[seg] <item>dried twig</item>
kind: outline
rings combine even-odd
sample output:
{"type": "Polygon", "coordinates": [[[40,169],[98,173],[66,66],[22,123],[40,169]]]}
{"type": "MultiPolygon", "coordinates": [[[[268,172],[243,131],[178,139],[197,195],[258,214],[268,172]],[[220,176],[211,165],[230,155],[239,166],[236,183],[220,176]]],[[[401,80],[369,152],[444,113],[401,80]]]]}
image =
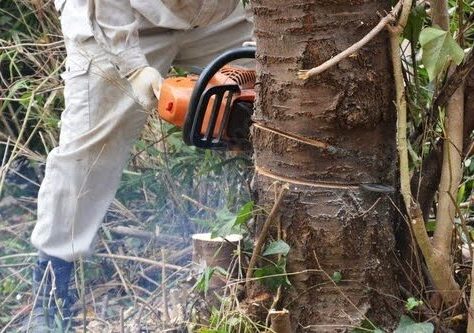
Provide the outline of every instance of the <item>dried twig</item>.
{"type": "MultiPolygon", "coordinates": [[[[130,290],[134,295],[134,291],[128,287],[128,284],[124,276],[116,262],[114,258],[111,259],[114,267],[121,281],[126,293],[130,293],[130,290]]],[[[101,239],[102,243],[109,255],[112,254],[109,247],[105,241],[103,240],[105,239],[101,239]]]]}
{"type": "Polygon", "coordinates": [[[120,309],[120,331],[121,333],[125,333],[124,318],[124,310],[122,306],[120,309]]]}
{"type": "Polygon", "coordinates": [[[12,45],[6,46],[2,46],[1,45],[0,50],[6,51],[4,50],[9,50],[21,48],[26,47],[44,47],[50,49],[56,47],[64,48],[64,43],[61,39],[61,41],[59,41],[48,43],[19,43],[12,45]]]}
{"type": "MultiPolygon", "coordinates": [[[[175,263],[178,261],[186,259],[186,260],[189,259],[192,253],[192,246],[188,246],[188,247],[182,249],[174,252],[174,253],[168,255],[167,260],[168,263],[175,263]]],[[[142,273],[145,276],[151,272],[153,272],[157,270],[157,266],[151,266],[143,269],[142,273]]]]}
{"type": "Polygon", "coordinates": [[[94,255],[97,257],[110,258],[111,258],[123,260],[128,260],[145,263],[146,264],[154,266],[162,267],[164,266],[169,269],[173,270],[187,272],[191,270],[189,268],[171,264],[168,264],[161,262],[149,259],[132,256],[119,255],[115,254],[105,254],[99,253],[94,255]]]}
{"type": "Polygon", "coordinates": [[[269,229],[279,210],[279,208],[283,200],[285,194],[289,187],[287,183],[281,190],[276,201],[273,206],[261,230],[253,251],[248,267],[247,271],[245,284],[245,288],[248,292],[253,272],[257,259],[260,254],[266,239],[267,234],[269,229]]]}
{"type": "Polygon", "coordinates": [[[299,70],[297,75],[300,79],[305,80],[310,78],[323,72],[333,66],[337,64],[342,60],[350,56],[359,50],[376,36],[389,24],[395,21],[398,13],[402,6],[402,1],[399,1],[387,15],[381,19],[377,25],[367,34],[360,40],[348,48],[322,64],[318,66],[308,70],[299,70]]]}
{"type": "MultiPolygon", "coordinates": [[[[168,307],[168,301],[166,285],[166,267],[164,264],[162,267],[162,277],[161,275],[162,282],[162,286],[161,284],[162,289],[163,309],[164,319],[165,323],[169,323],[170,319],[170,317],[168,307]]],[[[161,249],[162,258],[162,262],[166,264],[166,256],[165,249],[161,249]]]]}
{"type": "Polygon", "coordinates": [[[181,197],[184,199],[189,201],[201,209],[212,212],[216,213],[216,210],[203,204],[192,198],[184,194],[181,194],[181,197]]]}
{"type": "Polygon", "coordinates": [[[152,232],[147,231],[123,226],[118,226],[116,227],[109,228],[110,232],[119,235],[128,237],[132,237],[144,240],[153,240],[157,243],[169,243],[176,244],[182,242],[184,238],[176,236],[165,234],[156,234],[152,232]]]}

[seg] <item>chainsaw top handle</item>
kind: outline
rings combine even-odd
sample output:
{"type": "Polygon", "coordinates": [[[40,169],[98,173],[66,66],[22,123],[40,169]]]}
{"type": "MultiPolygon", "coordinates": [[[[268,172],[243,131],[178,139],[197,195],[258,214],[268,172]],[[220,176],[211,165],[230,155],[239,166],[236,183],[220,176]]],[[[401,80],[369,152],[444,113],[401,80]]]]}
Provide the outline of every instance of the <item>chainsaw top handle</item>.
{"type": "Polygon", "coordinates": [[[254,59],[256,50],[255,47],[239,47],[241,48],[232,49],[222,54],[216,58],[208,65],[204,68],[197,81],[191,96],[183,128],[183,141],[188,145],[192,145],[192,136],[193,130],[196,125],[196,122],[199,102],[210,81],[217,72],[228,63],[240,59],[254,59]]]}

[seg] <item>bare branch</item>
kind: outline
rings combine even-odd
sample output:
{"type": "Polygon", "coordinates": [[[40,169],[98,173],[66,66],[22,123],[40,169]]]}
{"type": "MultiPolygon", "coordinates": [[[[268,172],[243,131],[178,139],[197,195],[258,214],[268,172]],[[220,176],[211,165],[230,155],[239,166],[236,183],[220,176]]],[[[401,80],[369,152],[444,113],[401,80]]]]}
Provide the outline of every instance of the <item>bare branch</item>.
{"type": "Polygon", "coordinates": [[[322,64],[314,68],[307,70],[299,70],[297,74],[299,79],[306,80],[323,72],[333,66],[337,64],[344,59],[355,53],[376,36],[389,24],[395,21],[397,15],[399,11],[402,6],[402,1],[399,1],[393,8],[391,12],[381,19],[377,25],[366,35],[360,40],[348,48],[322,64]]]}

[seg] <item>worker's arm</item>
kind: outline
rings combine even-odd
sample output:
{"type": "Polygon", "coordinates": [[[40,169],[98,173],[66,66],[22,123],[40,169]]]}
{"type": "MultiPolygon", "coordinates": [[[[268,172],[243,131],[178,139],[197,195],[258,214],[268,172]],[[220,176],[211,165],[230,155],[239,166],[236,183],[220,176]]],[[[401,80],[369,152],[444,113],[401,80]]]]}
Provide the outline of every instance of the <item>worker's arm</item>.
{"type": "Polygon", "coordinates": [[[91,20],[94,37],[101,46],[109,53],[111,60],[117,67],[122,77],[127,77],[141,68],[147,67],[148,63],[139,45],[138,26],[138,21],[132,8],[129,0],[89,0],[89,15],[91,20]]]}
{"type": "Polygon", "coordinates": [[[116,66],[121,76],[128,78],[134,92],[135,98],[145,109],[149,110],[154,108],[161,84],[162,78],[159,72],[155,69],[149,66],[147,61],[139,45],[138,22],[129,0],[90,0],[90,6],[89,11],[94,37],[99,44],[109,53],[111,62],[116,66]]]}

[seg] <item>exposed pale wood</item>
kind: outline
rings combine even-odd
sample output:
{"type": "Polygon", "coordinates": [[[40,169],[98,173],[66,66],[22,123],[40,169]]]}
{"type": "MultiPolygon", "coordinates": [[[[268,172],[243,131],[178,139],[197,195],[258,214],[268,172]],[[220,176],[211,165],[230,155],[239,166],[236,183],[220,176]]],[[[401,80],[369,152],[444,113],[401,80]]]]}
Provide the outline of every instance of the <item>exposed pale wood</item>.
{"type": "Polygon", "coordinates": [[[291,327],[290,316],[290,315],[289,311],[285,309],[281,310],[276,310],[272,309],[269,313],[270,318],[271,322],[271,328],[273,332],[278,333],[293,333],[293,331],[291,327]]]}

